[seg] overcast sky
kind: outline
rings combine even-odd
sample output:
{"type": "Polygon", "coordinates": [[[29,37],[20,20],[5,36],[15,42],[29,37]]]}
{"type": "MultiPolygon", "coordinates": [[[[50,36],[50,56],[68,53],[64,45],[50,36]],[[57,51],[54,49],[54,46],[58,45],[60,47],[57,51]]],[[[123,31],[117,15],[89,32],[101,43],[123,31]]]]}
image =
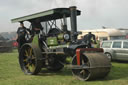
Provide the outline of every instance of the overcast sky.
{"type": "Polygon", "coordinates": [[[87,29],[91,29],[102,28],[102,26],[116,28],[128,28],[128,0],[0,0],[0,32],[10,31],[14,31],[17,30],[18,23],[11,23],[10,19],[16,18],[19,17],[30,14],[42,11],[49,9],[60,7],[68,7],[72,5],[78,6],[77,7],[78,9],[82,11],[81,14],[82,15],[78,17],[78,29],[82,30],[87,29]]]}

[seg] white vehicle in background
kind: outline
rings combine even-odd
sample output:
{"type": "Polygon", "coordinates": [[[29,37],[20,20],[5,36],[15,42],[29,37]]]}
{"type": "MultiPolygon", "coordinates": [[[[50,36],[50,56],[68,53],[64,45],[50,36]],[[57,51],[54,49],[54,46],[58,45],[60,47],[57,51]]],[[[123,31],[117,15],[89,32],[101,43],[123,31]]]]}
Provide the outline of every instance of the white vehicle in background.
{"type": "Polygon", "coordinates": [[[111,60],[115,60],[128,61],[128,40],[105,40],[107,41],[103,41],[102,40],[101,45],[100,47],[104,49],[104,52],[110,60],[111,62],[111,60]]]}

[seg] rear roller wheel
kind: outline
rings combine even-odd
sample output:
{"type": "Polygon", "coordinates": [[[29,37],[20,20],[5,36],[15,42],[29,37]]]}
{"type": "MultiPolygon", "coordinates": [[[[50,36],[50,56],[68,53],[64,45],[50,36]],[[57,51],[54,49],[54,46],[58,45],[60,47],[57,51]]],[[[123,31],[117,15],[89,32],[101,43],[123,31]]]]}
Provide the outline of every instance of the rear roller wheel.
{"type": "MultiPolygon", "coordinates": [[[[87,80],[90,74],[89,69],[72,69],[72,71],[73,75],[77,77],[78,79],[83,80],[87,80]]],[[[87,56],[81,56],[80,59],[81,64],[80,62],[81,67],[82,66],[86,66],[89,67],[90,66],[87,58],[85,57],[87,56]]],[[[72,65],[77,65],[77,60],[75,55],[72,61],[72,65]]]]}
{"type": "Polygon", "coordinates": [[[26,74],[34,75],[40,72],[42,64],[41,63],[41,58],[40,60],[41,56],[41,52],[39,48],[38,47],[31,44],[26,44],[22,46],[19,56],[19,61],[22,71],[26,74]]]}

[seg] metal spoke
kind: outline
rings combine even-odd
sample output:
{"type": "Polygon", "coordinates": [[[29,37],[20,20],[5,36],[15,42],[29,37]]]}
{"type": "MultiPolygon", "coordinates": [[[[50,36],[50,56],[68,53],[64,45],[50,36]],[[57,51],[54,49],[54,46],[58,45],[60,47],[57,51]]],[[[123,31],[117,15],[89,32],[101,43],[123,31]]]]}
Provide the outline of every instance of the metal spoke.
{"type": "MultiPolygon", "coordinates": [[[[84,80],[88,77],[89,73],[88,74],[88,69],[82,68],[84,69],[80,68],[82,69],[72,69],[73,74],[77,76],[79,79],[84,80]]],[[[88,68],[89,64],[89,63],[87,59],[82,56],[81,57],[81,61],[80,59],[81,65],[81,66],[85,67],[84,66],[86,67],[87,66],[88,68]]],[[[77,65],[77,61],[75,56],[72,62],[73,65],[77,65]]]]}
{"type": "Polygon", "coordinates": [[[26,49],[25,52],[25,56],[28,57],[28,53],[26,49]]]}
{"type": "Polygon", "coordinates": [[[36,59],[34,55],[32,55],[32,59],[36,59]]]}
{"type": "Polygon", "coordinates": [[[28,47],[27,50],[28,56],[30,56],[30,51],[28,47]]]}
{"type": "Polygon", "coordinates": [[[81,70],[80,73],[81,74],[83,78],[87,75],[86,74],[85,70],[81,70]]]}
{"type": "Polygon", "coordinates": [[[35,69],[35,65],[33,63],[32,65],[33,71],[35,69]]]}
{"type": "Polygon", "coordinates": [[[24,72],[25,74],[29,74],[33,75],[31,74],[35,75],[40,72],[40,71],[42,67],[42,66],[41,63],[42,65],[41,61],[36,60],[36,57],[41,57],[41,52],[40,51],[38,52],[38,50],[34,48],[38,48],[36,47],[35,47],[29,43],[30,44],[25,44],[22,48],[20,52],[19,61],[21,68],[24,72]],[[40,53],[39,54],[38,56],[37,53],[40,53]]]}
{"type": "Polygon", "coordinates": [[[29,67],[30,72],[33,72],[35,68],[35,65],[33,64],[32,63],[29,67]]]}
{"type": "Polygon", "coordinates": [[[29,51],[29,56],[32,56],[32,48],[30,48],[29,51]]]}
{"type": "Polygon", "coordinates": [[[25,66],[26,66],[28,69],[30,64],[28,62],[25,66]]]}
{"type": "Polygon", "coordinates": [[[27,62],[27,59],[22,60],[25,62],[27,62]]]}

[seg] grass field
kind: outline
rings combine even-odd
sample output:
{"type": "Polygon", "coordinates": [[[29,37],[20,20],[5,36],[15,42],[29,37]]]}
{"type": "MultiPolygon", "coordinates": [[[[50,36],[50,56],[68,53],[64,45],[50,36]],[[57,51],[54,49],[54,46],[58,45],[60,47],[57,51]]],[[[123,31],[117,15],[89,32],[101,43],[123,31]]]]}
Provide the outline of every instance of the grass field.
{"type": "Polygon", "coordinates": [[[112,68],[110,73],[105,79],[92,81],[80,81],[73,77],[71,71],[65,68],[61,71],[57,73],[53,73],[46,71],[42,72],[38,75],[36,76],[28,75],[24,75],[24,74],[21,70],[18,63],[18,60],[17,55],[18,57],[17,51],[12,52],[14,53],[0,53],[0,85],[128,85],[128,63],[119,63],[113,62],[112,64],[112,68]]]}

